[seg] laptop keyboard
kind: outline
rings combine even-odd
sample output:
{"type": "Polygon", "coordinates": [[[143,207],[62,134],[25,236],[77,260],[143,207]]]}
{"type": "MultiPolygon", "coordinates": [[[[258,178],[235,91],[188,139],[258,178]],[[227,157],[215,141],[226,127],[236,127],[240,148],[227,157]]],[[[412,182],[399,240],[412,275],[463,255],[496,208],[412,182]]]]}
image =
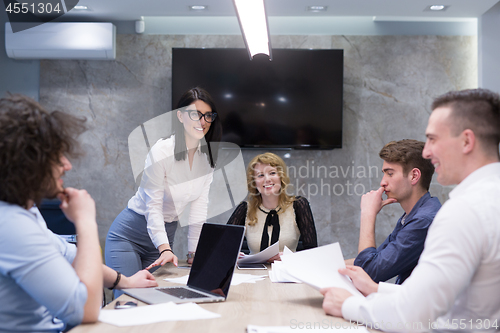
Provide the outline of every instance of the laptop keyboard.
{"type": "Polygon", "coordinates": [[[172,288],[158,288],[156,289],[164,293],[177,297],[181,299],[198,298],[206,298],[210,296],[208,296],[191,290],[181,287],[176,287],[172,288]]]}

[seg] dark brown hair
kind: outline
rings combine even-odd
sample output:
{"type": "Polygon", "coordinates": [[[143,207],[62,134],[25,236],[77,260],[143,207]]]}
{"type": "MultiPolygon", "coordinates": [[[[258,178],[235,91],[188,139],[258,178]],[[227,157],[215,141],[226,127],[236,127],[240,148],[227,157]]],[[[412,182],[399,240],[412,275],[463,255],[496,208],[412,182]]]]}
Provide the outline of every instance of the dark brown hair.
{"type": "MultiPolygon", "coordinates": [[[[209,162],[212,168],[215,168],[217,157],[217,149],[212,149],[210,142],[220,142],[222,137],[222,127],[220,119],[220,115],[219,114],[213,122],[212,122],[208,131],[204,138],[207,144],[201,146],[201,151],[209,156],[209,162]]],[[[217,112],[215,104],[210,94],[206,90],[196,87],[185,92],[181,97],[177,105],[177,109],[185,107],[190,105],[196,101],[200,100],[206,103],[210,106],[212,112],[217,112]]],[[[177,116],[177,112],[172,112],[173,122],[173,133],[176,134],[175,139],[175,146],[174,150],[175,158],[178,161],[186,159],[187,152],[184,131],[184,125],[179,120],[177,116]]]]}
{"type": "Polygon", "coordinates": [[[400,164],[403,168],[404,176],[407,176],[410,171],[414,168],[419,169],[421,173],[420,184],[422,188],[428,191],[429,189],[434,171],[434,167],[430,160],[423,158],[422,154],[425,144],[424,142],[408,139],[405,140],[393,141],[386,144],[379,153],[380,158],[387,162],[400,164]]]}
{"type": "Polygon", "coordinates": [[[38,205],[53,185],[53,167],[60,163],[61,155],[73,156],[78,155],[79,146],[75,138],[85,130],[84,120],[59,111],[47,112],[39,103],[28,97],[20,95],[12,95],[0,100],[0,200],[27,208],[28,202],[31,200],[38,205]]]}
{"type": "Polygon", "coordinates": [[[483,148],[487,151],[491,151],[498,154],[498,148],[500,141],[500,97],[498,94],[486,89],[469,89],[471,90],[453,91],[449,92],[436,98],[432,105],[432,110],[441,107],[448,107],[453,110],[449,117],[452,135],[457,136],[466,129],[471,129],[479,139],[483,148]]]}

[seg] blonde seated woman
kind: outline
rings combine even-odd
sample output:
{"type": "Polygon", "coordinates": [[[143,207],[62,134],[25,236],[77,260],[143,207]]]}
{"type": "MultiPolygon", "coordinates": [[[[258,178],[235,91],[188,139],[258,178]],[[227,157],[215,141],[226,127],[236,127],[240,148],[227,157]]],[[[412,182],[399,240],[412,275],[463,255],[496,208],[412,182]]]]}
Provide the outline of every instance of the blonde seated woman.
{"type": "MultiPolygon", "coordinates": [[[[247,184],[249,192],[248,201],[241,202],[237,207],[230,218],[227,224],[242,225],[247,227],[245,236],[251,253],[258,253],[279,240],[279,251],[283,252],[285,246],[295,252],[300,238],[305,249],[317,247],[317,236],[313,217],[308,200],[305,197],[287,195],[286,187],[290,183],[286,165],[282,159],[273,153],[264,153],[253,158],[247,169],[247,184]]],[[[279,256],[275,256],[272,260],[279,260],[279,256]]]]}

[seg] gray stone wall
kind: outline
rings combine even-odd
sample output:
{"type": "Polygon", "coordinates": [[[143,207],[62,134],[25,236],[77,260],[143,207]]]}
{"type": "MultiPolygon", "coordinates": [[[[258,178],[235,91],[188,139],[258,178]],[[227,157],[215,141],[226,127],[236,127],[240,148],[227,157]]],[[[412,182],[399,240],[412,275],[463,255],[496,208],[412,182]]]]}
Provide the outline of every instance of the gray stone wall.
{"type": "MultiPolygon", "coordinates": [[[[346,257],[356,256],[359,228],[359,206],[361,193],[379,187],[382,161],[378,157],[379,150],[386,142],[408,138],[425,140],[424,134],[432,100],[437,95],[453,90],[477,87],[477,37],[457,36],[272,36],[272,46],[276,48],[344,48],[344,129],[342,149],[319,151],[273,151],[284,158],[290,168],[292,182],[297,193],[309,199],[315,219],[320,245],[339,241],[346,257]]],[[[66,185],[87,189],[96,200],[100,239],[103,246],[107,231],[117,214],[124,208],[136,189],[129,158],[127,139],[132,130],[146,121],[170,110],[171,100],[171,47],[244,47],[241,36],[219,36],[117,35],[117,61],[41,61],[40,102],[49,109],[59,109],[87,118],[90,129],[80,138],[87,155],[73,162],[73,170],[66,175],[66,185]]],[[[377,219],[377,244],[381,243],[392,230],[403,210],[396,204],[385,207],[377,219]]],[[[181,259],[186,252],[186,227],[177,231],[174,249],[181,259]]],[[[450,190],[433,182],[430,193],[444,202],[450,190]]],[[[264,150],[243,150],[245,163],[264,150]]],[[[231,211],[211,220],[225,224],[231,211]]]]}

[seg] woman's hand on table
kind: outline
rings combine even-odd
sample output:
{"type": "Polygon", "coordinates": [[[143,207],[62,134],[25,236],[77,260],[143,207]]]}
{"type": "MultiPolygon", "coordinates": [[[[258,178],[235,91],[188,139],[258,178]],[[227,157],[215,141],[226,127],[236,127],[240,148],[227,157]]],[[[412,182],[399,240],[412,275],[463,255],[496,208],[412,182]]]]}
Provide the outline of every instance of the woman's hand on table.
{"type": "Polygon", "coordinates": [[[158,247],[158,249],[161,253],[160,255],[158,259],[157,259],[150,265],[146,268],[148,270],[154,267],[158,266],[162,266],[169,262],[171,262],[176,266],[178,266],[178,259],[175,255],[171,250],[169,245],[167,244],[163,244],[158,247]]]}

